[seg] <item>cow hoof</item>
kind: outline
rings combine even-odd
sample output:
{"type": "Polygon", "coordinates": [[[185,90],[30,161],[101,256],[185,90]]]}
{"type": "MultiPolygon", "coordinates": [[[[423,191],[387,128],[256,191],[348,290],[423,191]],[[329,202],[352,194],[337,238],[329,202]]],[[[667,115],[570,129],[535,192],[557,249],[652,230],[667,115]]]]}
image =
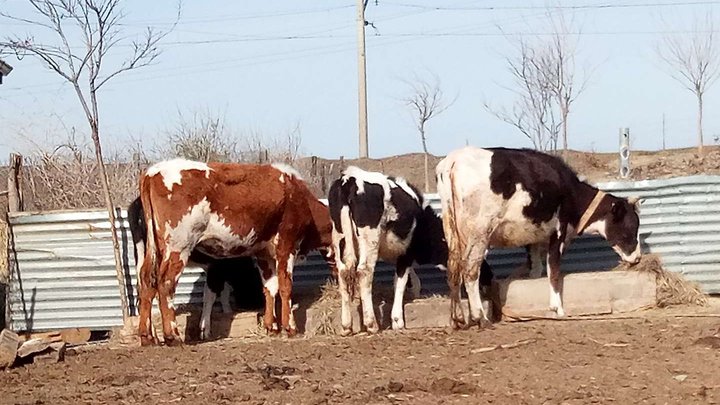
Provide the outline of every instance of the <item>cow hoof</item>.
{"type": "Polygon", "coordinates": [[[155,339],[151,336],[140,336],[140,342],[141,346],[152,346],[156,344],[156,343],[155,339]]]}
{"type": "Polygon", "coordinates": [[[210,339],[210,335],[211,335],[210,331],[202,330],[200,332],[200,340],[204,341],[210,339]]]}
{"type": "Polygon", "coordinates": [[[562,318],[566,315],[563,308],[561,307],[552,307],[552,305],[549,309],[550,311],[555,313],[557,318],[562,318]]]}
{"type": "Polygon", "coordinates": [[[490,320],[483,318],[482,318],[476,323],[478,323],[479,329],[494,329],[494,325],[493,324],[490,320]]]}
{"type": "Polygon", "coordinates": [[[467,325],[465,321],[466,320],[457,320],[453,319],[455,320],[451,320],[451,324],[454,330],[459,330],[466,329],[467,325]]]}
{"type": "Polygon", "coordinates": [[[293,328],[289,328],[285,330],[288,338],[292,338],[296,336],[297,334],[297,330],[293,328]]]}
{"type": "Polygon", "coordinates": [[[164,339],[165,345],[169,347],[175,347],[182,346],[183,344],[182,340],[178,337],[174,336],[165,336],[164,339]]]}
{"type": "Polygon", "coordinates": [[[345,337],[352,335],[352,328],[350,327],[342,327],[340,332],[340,336],[345,337]]]}
{"type": "Polygon", "coordinates": [[[373,323],[369,325],[366,325],[366,332],[369,334],[374,334],[378,333],[379,329],[379,328],[376,322],[373,323]]]}
{"type": "Polygon", "coordinates": [[[401,330],[405,328],[405,327],[403,319],[399,318],[395,319],[393,319],[392,324],[392,329],[395,330],[401,330]]]}

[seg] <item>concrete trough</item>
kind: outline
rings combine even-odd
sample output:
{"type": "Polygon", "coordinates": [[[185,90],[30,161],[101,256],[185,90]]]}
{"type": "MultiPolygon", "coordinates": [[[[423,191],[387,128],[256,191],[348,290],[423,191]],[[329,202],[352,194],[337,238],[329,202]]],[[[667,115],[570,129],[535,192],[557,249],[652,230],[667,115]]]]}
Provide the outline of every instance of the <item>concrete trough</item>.
{"type": "MultiPolygon", "coordinates": [[[[654,307],[656,303],[656,280],[654,274],[629,271],[608,271],[604,272],[567,274],[563,278],[563,305],[568,316],[604,315],[628,312],[654,307]]],[[[499,280],[494,282],[491,294],[492,301],[490,306],[496,320],[502,318],[506,320],[540,317],[554,317],[554,312],[548,311],[550,287],[547,278],[533,279],[499,280]]],[[[407,329],[426,328],[441,328],[450,326],[449,298],[445,297],[433,297],[407,302],[404,307],[405,323],[407,329]]],[[[339,331],[339,301],[334,312],[322,311],[311,307],[307,309],[300,329],[306,331],[306,335],[312,336],[320,327],[320,322],[327,323],[329,318],[339,331]]],[[[391,303],[376,303],[376,316],[382,329],[390,327],[389,311],[391,303]]],[[[353,316],[353,332],[359,332],[362,318],[359,309],[355,308],[353,316]]],[[[467,300],[463,300],[462,306],[466,316],[468,311],[467,300]]]]}

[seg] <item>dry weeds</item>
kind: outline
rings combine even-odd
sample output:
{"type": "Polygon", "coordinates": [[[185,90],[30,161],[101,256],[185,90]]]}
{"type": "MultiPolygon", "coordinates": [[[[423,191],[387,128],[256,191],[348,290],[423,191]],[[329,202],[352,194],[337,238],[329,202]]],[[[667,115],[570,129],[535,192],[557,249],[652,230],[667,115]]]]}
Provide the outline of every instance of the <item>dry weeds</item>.
{"type": "Polygon", "coordinates": [[[647,254],[642,257],[641,263],[632,266],[622,263],[615,267],[613,270],[621,270],[653,273],[656,277],[657,287],[656,294],[657,306],[661,308],[677,305],[693,305],[704,306],[708,303],[706,295],[702,292],[698,285],[685,279],[683,275],[679,273],[669,271],[665,269],[659,256],[655,254],[647,254]]]}

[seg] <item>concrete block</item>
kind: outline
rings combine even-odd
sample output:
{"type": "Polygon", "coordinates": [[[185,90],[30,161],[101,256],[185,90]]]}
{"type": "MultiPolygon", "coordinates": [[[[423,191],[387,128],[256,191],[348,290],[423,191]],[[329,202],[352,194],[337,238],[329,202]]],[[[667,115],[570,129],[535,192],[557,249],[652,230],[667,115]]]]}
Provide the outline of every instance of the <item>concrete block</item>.
{"type": "MultiPolygon", "coordinates": [[[[218,312],[213,312],[211,320],[212,336],[213,339],[231,337],[245,337],[250,336],[258,331],[260,313],[253,311],[226,314],[218,312]]],[[[181,338],[185,341],[195,341],[199,340],[199,327],[201,311],[192,311],[183,313],[176,314],[176,320],[181,338]]],[[[160,340],[162,340],[162,328],[161,317],[157,314],[153,314],[153,324],[160,340]]]]}
{"type": "MultiPolygon", "coordinates": [[[[614,271],[610,272],[580,273],[565,275],[562,279],[562,296],[564,308],[568,316],[598,315],[631,311],[654,306],[656,302],[655,287],[656,289],[655,277],[646,273],[627,271],[614,271]]],[[[525,280],[500,280],[496,286],[499,301],[504,315],[519,316],[548,316],[553,314],[548,311],[550,288],[546,278],[525,280]]]]}

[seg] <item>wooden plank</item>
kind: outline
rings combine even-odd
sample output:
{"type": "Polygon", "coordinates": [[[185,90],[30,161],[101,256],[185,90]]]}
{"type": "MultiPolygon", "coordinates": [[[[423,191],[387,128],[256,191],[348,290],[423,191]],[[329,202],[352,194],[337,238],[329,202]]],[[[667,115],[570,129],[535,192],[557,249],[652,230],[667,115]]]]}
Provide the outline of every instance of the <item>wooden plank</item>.
{"type": "Polygon", "coordinates": [[[0,334],[0,369],[2,369],[10,366],[14,363],[20,343],[20,337],[14,332],[4,328],[0,334]]]}
{"type": "Polygon", "coordinates": [[[60,331],[61,336],[63,341],[68,344],[75,345],[85,343],[89,341],[91,336],[91,331],[87,328],[73,328],[69,329],[64,329],[60,331]]]}

